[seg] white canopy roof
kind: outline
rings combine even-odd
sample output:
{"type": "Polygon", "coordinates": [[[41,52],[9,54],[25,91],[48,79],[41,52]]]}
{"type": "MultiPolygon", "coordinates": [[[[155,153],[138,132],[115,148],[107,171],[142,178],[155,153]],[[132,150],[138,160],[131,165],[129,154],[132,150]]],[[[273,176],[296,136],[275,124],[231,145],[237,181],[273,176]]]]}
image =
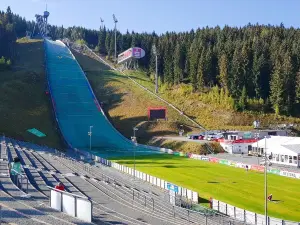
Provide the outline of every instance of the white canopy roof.
{"type": "MultiPolygon", "coordinates": [[[[288,155],[293,156],[297,156],[300,152],[300,137],[277,136],[276,136],[270,136],[266,138],[266,142],[267,154],[273,153],[274,154],[288,155]]],[[[265,139],[263,139],[258,141],[258,145],[257,143],[253,143],[252,146],[257,148],[257,144],[259,148],[265,148],[265,139]]]]}

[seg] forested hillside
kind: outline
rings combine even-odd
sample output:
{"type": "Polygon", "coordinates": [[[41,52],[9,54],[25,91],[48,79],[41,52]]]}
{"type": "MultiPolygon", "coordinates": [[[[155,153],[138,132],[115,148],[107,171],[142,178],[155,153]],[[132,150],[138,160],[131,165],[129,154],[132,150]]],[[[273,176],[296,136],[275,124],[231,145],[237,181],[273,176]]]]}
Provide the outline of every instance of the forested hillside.
{"type": "MultiPolygon", "coordinates": [[[[264,111],[274,111],[278,114],[290,115],[298,113],[300,97],[300,29],[286,28],[282,25],[276,26],[250,25],[240,28],[226,26],[222,30],[220,27],[199,29],[183,33],[167,33],[159,36],[154,33],[150,34],[145,33],[139,34],[135,32],[123,34],[117,33],[117,49],[119,53],[133,46],[142,47],[146,52],[146,56],[140,61],[140,65],[150,74],[154,72],[154,56],[151,51],[153,43],[157,46],[159,54],[159,74],[161,83],[170,86],[190,83],[193,91],[208,92],[212,86],[219,86],[219,95],[230,95],[228,103],[233,108],[242,111],[246,109],[264,111]]],[[[112,56],[114,49],[114,38],[113,31],[102,28],[99,33],[81,28],[72,28],[64,31],[62,36],[75,40],[82,39],[102,54],[112,56]]]]}
{"type": "MultiPolygon", "coordinates": [[[[278,26],[250,25],[244,27],[204,28],[181,33],[168,32],[162,35],[158,35],[154,33],[142,33],[128,32],[124,34],[117,32],[117,49],[119,53],[133,46],[142,47],[146,52],[146,56],[140,60],[140,65],[150,77],[155,70],[154,56],[151,51],[152,46],[156,45],[159,54],[158,59],[158,68],[161,86],[168,88],[174,88],[180,85],[192,92],[208,93],[212,91],[211,87],[215,87],[212,95],[216,95],[220,102],[224,102],[229,108],[242,111],[247,110],[266,112],[272,111],[282,115],[298,115],[300,99],[300,29],[286,28],[282,25],[278,26]]],[[[67,28],[54,26],[50,26],[50,34],[53,39],[69,38],[74,41],[82,40],[108,58],[112,57],[114,50],[114,31],[104,28],[99,31],[86,29],[81,27],[73,27],[67,28]]],[[[26,30],[31,31],[35,23],[26,21],[20,17],[11,13],[9,7],[6,13],[0,11],[0,57],[4,56],[7,62],[13,54],[13,44],[16,37],[21,37],[25,35],[26,30]]]]}

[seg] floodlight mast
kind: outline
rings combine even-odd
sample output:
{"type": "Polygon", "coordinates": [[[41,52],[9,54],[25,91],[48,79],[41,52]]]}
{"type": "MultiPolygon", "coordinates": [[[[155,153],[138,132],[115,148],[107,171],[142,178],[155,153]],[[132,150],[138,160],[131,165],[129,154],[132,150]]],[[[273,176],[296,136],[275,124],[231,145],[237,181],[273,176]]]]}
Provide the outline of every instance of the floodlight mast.
{"type": "Polygon", "coordinates": [[[104,20],[100,17],[101,25],[100,29],[103,29],[104,28],[103,24],[104,20]]]}
{"type": "Polygon", "coordinates": [[[117,56],[116,41],[117,36],[116,33],[116,25],[118,21],[113,13],[113,18],[115,25],[115,62],[117,62],[117,56]]]}

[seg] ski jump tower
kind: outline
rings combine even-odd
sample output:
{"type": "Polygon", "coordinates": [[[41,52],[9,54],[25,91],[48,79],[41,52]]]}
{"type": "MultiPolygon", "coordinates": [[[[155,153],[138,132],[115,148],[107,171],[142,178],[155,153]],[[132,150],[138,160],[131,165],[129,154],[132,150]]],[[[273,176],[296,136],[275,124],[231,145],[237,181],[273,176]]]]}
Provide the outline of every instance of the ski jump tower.
{"type": "Polygon", "coordinates": [[[35,36],[35,32],[38,26],[38,28],[39,32],[37,36],[40,36],[40,38],[45,38],[49,39],[48,34],[49,34],[48,23],[48,18],[50,14],[47,10],[47,6],[46,9],[46,10],[43,15],[39,15],[37,14],[35,15],[36,19],[36,23],[33,30],[32,35],[33,39],[35,36]]]}
{"type": "Polygon", "coordinates": [[[137,69],[138,67],[138,59],[143,58],[145,55],[145,51],[141,48],[137,47],[133,47],[125,51],[118,55],[118,59],[117,62],[120,66],[121,64],[121,70],[128,69],[137,69]]]}

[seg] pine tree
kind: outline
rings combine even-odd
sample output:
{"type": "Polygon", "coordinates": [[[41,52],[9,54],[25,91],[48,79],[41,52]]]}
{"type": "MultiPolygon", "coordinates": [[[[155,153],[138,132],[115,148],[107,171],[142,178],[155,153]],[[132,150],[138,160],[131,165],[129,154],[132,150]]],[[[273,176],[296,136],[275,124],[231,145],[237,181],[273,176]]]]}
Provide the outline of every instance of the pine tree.
{"type": "Polygon", "coordinates": [[[295,91],[296,95],[296,103],[300,103],[300,71],[299,71],[296,76],[296,87],[295,91]]]}
{"type": "Polygon", "coordinates": [[[111,42],[110,44],[111,40],[111,35],[112,37],[111,32],[110,32],[108,33],[107,33],[105,41],[105,46],[108,57],[110,57],[112,55],[112,51],[113,49],[111,47],[111,42]]]}
{"type": "Polygon", "coordinates": [[[270,87],[271,91],[270,96],[270,100],[272,104],[272,107],[277,115],[278,115],[281,113],[284,106],[284,81],[282,78],[280,68],[281,66],[279,62],[277,62],[273,73],[271,77],[270,87]]]}
{"type": "Polygon", "coordinates": [[[176,45],[174,56],[174,84],[179,84],[180,81],[183,76],[184,65],[183,52],[183,48],[180,44],[179,41],[176,45]]]}
{"type": "Polygon", "coordinates": [[[199,61],[198,59],[197,74],[197,88],[198,90],[202,90],[203,89],[205,84],[204,77],[204,50],[203,48],[199,61]]]}
{"type": "Polygon", "coordinates": [[[194,90],[198,89],[197,88],[197,72],[198,62],[199,52],[197,48],[196,47],[196,42],[195,39],[190,48],[189,55],[189,75],[190,81],[192,85],[194,90]]]}
{"type": "Polygon", "coordinates": [[[221,58],[220,56],[219,65],[219,77],[218,75],[220,85],[226,90],[228,90],[228,62],[226,54],[222,54],[221,58]]]}
{"type": "Polygon", "coordinates": [[[247,105],[247,93],[246,88],[244,85],[242,91],[240,98],[239,99],[239,104],[238,104],[240,109],[243,111],[246,109],[247,105]]]}
{"type": "Polygon", "coordinates": [[[99,36],[98,41],[99,39],[98,45],[100,54],[107,54],[106,47],[106,28],[104,25],[104,27],[100,29],[99,36]]]}

